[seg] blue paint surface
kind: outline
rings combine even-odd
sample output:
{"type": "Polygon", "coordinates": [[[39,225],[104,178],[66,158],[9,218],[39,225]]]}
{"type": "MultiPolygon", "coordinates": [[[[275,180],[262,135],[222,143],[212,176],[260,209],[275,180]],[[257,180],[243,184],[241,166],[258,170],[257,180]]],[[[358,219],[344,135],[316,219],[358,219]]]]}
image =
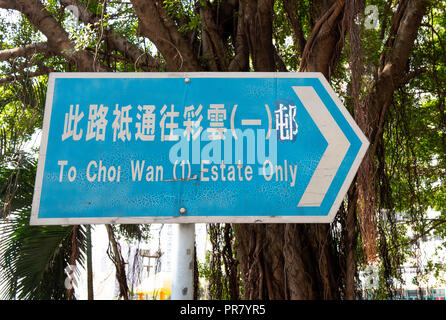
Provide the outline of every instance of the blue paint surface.
{"type": "MultiPolygon", "coordinates": [[[[361,147],[361,142],[319,80],[314,78],[192,78],[189,84],[182,78],[55,78],[55,84],[38,218],[163,217],[179,216],[179,207],[185,207],[189,216],[326,216],[330,209],[361,147]],[[258,174],[261,163],[249,164],[252,168],[252,180],[238,181],[238,171],[235,171],[236,181],[211,181],[211,164],[206,165],[208,181],[200,181],[201,164],[191,164],[191,177],[197,175],[198,179],[173,179],[173,165],[169,159],[169,151],[177,142],[160,140],[160,111],[165,104],[169,110],[172,104],[179,115],[175,121],[182,127],[185,106],[202,106],[201,114],[203,118],[200,124],[205,130],[211,126],[207,114],[211,104],[224,104],[226,111],[225,127],[230,131],[230,121],[232,109],[236,104],[235,126],[242,130],[241,119],[258,119],[262,121],[260,128],[267,130],[268,119],[265,104],[269,106],[273,118],[271,130],[275,130],[274,112],[276,104],[281,101],[295,102],[297,113],[298,134],[291,140],[277,141],[277,165],[297,165],[296,185],[290,186],[291,177],[288,169],[288,181],[276,181],[275,176],[268,182],[264,176],[258,174]],[[320,207],[296,207],[300,200],[327,146],[326,141],[294,92],[291,86],[312,86],[318,94],[350,143],[350,147],[327,192],[320,207]],[[89,108],[91,104],[108,106],[105,141],[86,140],[89,108]],[[155,141],[135,141],[137,114],[143,114],[137,109],[138,105],[154,105],[156,118],[155,141]],[[113,112],[117,103],[119,107],[131,105],[130,116],[133,121],[129,126],[131,137],[130,141],[113,140],[113,112]],[[107,167],[120,167],[120,181],[88,181],[86,177],[87,166],[93,160],[107,167]],[[146,170],[141,181],[132,181],[131,161],[145,161],[145,165],[160,166],[164,168],[163,181],[145,181],[146,170]],[[70,138],[62,141],[66,114],[69,113],[70,105],[79,105],[79,113],[83,112],[84,116],[78,123],[78,131],[83,130],[82,138],[77,141],[70,138]],[[76,177],[71,183],[68,179],[68,169],[72,166],[76,167],[76,177]],[[61,166],[58,161],[68,161],[60,181],[61,166]]],[[[177,176],[181,176],[181,167],[177,166],[177,176]]],[[[201,141],[201,149],[210,142],[201,141]]],[[[189,168],[185,166],[187,176],[189,168]]],[[[248,127],[254,130],[258,127],[248,127]]]]}

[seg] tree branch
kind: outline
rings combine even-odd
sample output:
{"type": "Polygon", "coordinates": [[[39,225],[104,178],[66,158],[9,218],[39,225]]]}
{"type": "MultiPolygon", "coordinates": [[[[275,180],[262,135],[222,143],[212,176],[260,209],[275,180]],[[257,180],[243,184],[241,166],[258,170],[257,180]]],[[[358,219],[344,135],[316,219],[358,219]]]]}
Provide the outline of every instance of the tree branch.
{"type": "Polygon", "coordinates": [[[115,265],[116,269],[116,278],[118,282],[119,286],[119,295],[123,297],[125,300],[129,300],[128,286],[127,281],[125,267],[125,263],[121,253],[121,251],[119,243],[116,239],[113,229],[111,225],[105,225],[108,234],[109,240],[109,249],[106,251],[112,261],[115,265]]]}
{"type": "Polygon", "coordinates": [[[37,70],[39,71],[31,72],[26,74],[20,75],[13,75],[2,78],[0,78],[0,84],[3,84],[16,81],[25,79],[49,74],[50,70],[37,70]]]}
{"type": "Polygon", "coordinates": [[[283,0],[283,2],[284,8],[287,13],[288,18],[290,22],[294,32],[297,51],[298,51],[301,55],[305,47],[306,43],[306,42],[302,28],[302,25],[296,13],[299,5],[298,1],[287,0],[283,0]]]}
{"type": "MultiPolygon", "coordinates": [[[[373,242],[376,237],[371,232],[376,226],[374,220],[376,208],[375,204],[378,197],[375,182],[376,171],[374,158],[380,144],[387,111],[392,102],[395,89],[405,80],[404,74],[408,63],[409,56],[412,52],[413,46],[418,33],[422,18],[426,11],[427,1],[423,0],[401,0],[394,16],[388,39],[381,54],[379,68],[373,88],[368,95],[355,110],[355,117],[359,125],[364,131],[365,135],[369,138],[371,145],[364,158],[358,172],[358,186],[360,193],[358,209],[358,214],[366,241],[368,237],[373,242]]],[[[374,259],[372,248],[367,255],[370,259],[374,259]]],[[[407,80],[416,74],[410,74],[406,76],[407,80]]],[[[421,68],[415,72],[421,72],[421,68]]]]}
{"type": "Polygon", "coordinates": [[[276,69],[280,72],[288,72],[287,68],[285,64],[279,54],[276,48],[274,48],[274,59],[276,67],[276,69]]]}
{"type": "Polygon", "coordinates": [[[412,79],[427,71],[427,69],[426,67],[422,67],[418,69],[417,69],[406,74],[402,77],[399,78],[397,82],[401,85],[402,84],[404,84],[408,82],[412,79]]]}
{"type": "Polygon", "coordinates": [[[345,0],[337,0],[316,22],[311,34],[307,41],[302,54],[302,58],[299,71],[313,71],[322,72],[327,79],[329,79],[335,64],[342,48],[340,45],[343,41],[345,30],[339,31],[345,4],[345,0]]]}
{"type": "Polygon", "coordinates": [[[404,0],[400,4],[396,13],[389,37],[380,60],[380,66],[375,86],[369,97],[369,114],[371,121],[370,126],[373,130],[370,134],[371,142],[373,146],[371,150],[373,156],[376,149],[375,145],[378,140],[381,133],[381,127],[377,125],[384,122],[379,119],[385,116],[385,112],[383,112],[392,101],[395,88],[401,83],[400,75],[404,73],[408,60],[413,48],[416,37],[428,4],[426,0],[404,0]]]}
{"type": "Polygon", "coordinates": [[[41,42],[39,43],[31,44],[20,47],[9,49],[1,50],[0,53],[0,61],[3,61],[11,59],[20,57],[24,57],[35,54],[48,52],[48,46],[47,42],[41,42]]]}
{"type": "Polygon", "coordinates": [[[15,1],[11,0],[0,0],[0,8],[9,9],[16,9],[16,6],[15,1]]]}
{"type": "Polygon", "coordinates": [[[166,11],[162,6],[162,1],[158,0],[131,0],[132,3],[139,20],[139,32],[144,36],[150,39],[157,47],[167,62],[167,69],[170,71],[197,71],[202,70],[189,43],[178,30],[177,26],[168,15],[166,11]]]}
{"type": "MultiPolygon", "coordinates": [[[[111,49],[119,51],[133,63],[136,67],[140,67],[144,71],[154,72],[159,70],[161,63],[146,52],[142,50],[136,45],[132,43],[111,28],[106,31],[106,40],[111,49]]],[[[76,6],[79,10],[79,19],[86,24],[94,24],[100,22],[100,17],[95,15],[84,5],[77,0],[60,0],[61,4],[67,6],[71,5],[76,6]]]]}
{"type": "Polygon", "coordinates": [[[44,65],[42,61],[37,59],[30,59],[32,60],[27,60],[25,64],[19,65],[18,68],[15,65],[9,76],[6,76],[0,79],[0,84],[12,82],[49,74],[51,71],[51,69],[44,65]],[[29,68],[33,68],[37,71],[29,71],[29,68]]]}
{"type": "Polygon", "coordinates": [[[396,244],[390,248],[388,249],[390,250],[395,249],[403,245],[409,246],[414,244],[418,242],[418,240],[428,235],[429,235],[429,233],[437,228],[441,225],[446,223],[446,219],[436,219],[432,221],[432,225],[427,229],[423,232],[419,234],[415,237],[409,241],[407,242],[396,244]]]}
{"type": "Polygon", "coordinates": [[[30,22],[38,28],[48,39],[48,46],[50,50],[70,60],[74,60],[79,71],[109,71],[106,67],[100,63],[94,60],[93,56],[85,50],[75,51],[73,45],[69,39],[68,35],[62,27],[46,9],[40,1],[36,0],[16,0],[14,9],[18,10],[24,14],[30,22]]]}
{"type": "Polygon", "coordinates": [[[437,36],[439,43],[442,49],[443,55],[443,60],[446,64],[446,49],[445,45],[442,40],[442,38],[438,32],[434,27],[432,24],[426,23],[424,24],[422,24],[422,26],[427,27],[437,36]]]}
{"type": "Polygon", "coordinates": [[[218,25],[213,21],[215,20],[212,9],[210,8],[210,4],[206,1],[200,8],[200,15],[203,25],[202,35],[203,43],[203,50],[205,55],[208,55],[212,62],[210,63],[212,71],[227,71],[228,65],[226,47],[224,42],[219,31],[218,25]]]}

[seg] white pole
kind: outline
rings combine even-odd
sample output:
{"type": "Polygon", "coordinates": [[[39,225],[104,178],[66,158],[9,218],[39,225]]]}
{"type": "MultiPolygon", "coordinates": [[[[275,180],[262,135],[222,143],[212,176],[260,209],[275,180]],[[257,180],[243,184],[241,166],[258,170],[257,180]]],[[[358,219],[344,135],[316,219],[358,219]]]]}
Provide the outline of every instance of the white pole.
{"type": "Polygon", "coordinates": [[[195,231],[195,224],[188,223],[186,224],[178,224],[176,229],[175,254],[176,258],[173,265],[173,275],[171,291],[171,300],[193,300],[194,292],[194,253],[195,231]]]}

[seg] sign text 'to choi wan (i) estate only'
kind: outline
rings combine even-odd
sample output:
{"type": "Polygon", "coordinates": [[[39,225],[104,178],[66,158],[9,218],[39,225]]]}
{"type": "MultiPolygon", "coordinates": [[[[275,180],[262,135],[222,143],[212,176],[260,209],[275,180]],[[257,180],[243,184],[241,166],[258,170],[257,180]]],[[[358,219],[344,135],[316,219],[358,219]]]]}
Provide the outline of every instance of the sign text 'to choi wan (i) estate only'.
{"type": "Polygon", "coordinates": [[[332,221],[370,144],[321,73],[50,73],[42,137],[32,210],[31,224],[143,223],[156,222],[212,223],[217,222],[288,222],[323,223],[332,221]]]}

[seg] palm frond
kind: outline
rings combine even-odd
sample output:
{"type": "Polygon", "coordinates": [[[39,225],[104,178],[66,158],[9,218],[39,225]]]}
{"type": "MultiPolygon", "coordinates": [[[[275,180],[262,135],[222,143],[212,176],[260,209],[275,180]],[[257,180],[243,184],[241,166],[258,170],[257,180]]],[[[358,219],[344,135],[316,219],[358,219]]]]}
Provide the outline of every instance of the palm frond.
{"type": "MultiPolygon", "coordinates": [[[[4,220],[0,225],[3,231],[0,237],[0,268],[1,272],[0,281],[0,297],[8,299],[67,299],[67,292],[64,283],[67,276],[65,272],[65,267],[71,263],[73,226],[29,226],[30,210],[28,208],[11,215],[9,221],[4,220]]],[[[76,237],[78,246],[81,253],[85,252],[85,231],[83,227],[78,227],[76,237]]],[[[78,265],[84,266],[84,255],[79,253],[77,261],[78,265]]]]}

